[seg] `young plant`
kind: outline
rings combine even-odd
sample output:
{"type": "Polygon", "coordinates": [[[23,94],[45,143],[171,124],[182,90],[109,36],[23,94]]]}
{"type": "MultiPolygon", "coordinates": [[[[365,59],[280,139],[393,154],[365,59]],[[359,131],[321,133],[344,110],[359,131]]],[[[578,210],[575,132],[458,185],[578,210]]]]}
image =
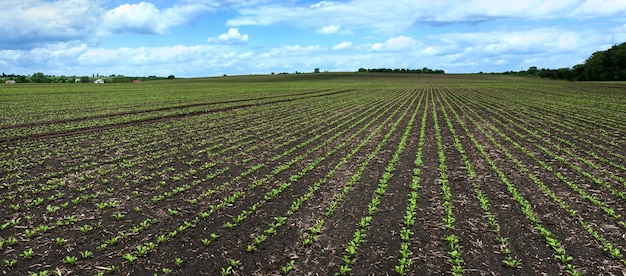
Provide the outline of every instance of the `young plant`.
{"type": "Polygon", "coordinates": [[[125,214],[121,213],[115,213],[117,214],[113,214],[112,217],[116,220],[120,220],[124,218],[125,216],[125,214]]]}
{"type": "Polygon", "coordinates": [[[117,243],[119,240],[120,236],[116,236],[111,238],[110,238],[106,240],[105,239],[105,244],[109,245],[113,245],[117,244],[117,243]]]}
{"type": "Polygon", "coordinates": [[[229,263],[231,267],[239,267],[237,266],[241,265],[241,261],[239,260],[233,259],[229,259],[229,263]]]}
{"type": "Polygon", "coordinates": [[[80,227],[80,231],[84,234],[86,234],[94,229],[93,228],[91,225],[87,224],[85,225],[84,225],[80,227]]]}
{"type": "Polygon", "coordinates": [[[178,214],[180,212],[176,209],[174,209],[168,208],[167,211],[168,214],[172,216],[174,216],[178,214]]]}
{"type": "Polygon", "coordinates": [[[68,265],[74,266],[76,264],[77,258],[78,257],[72,256],[66,256],[63,262],[66,264],[70,264],[68,265]]]}
{"type": "Polygon", "coordinates": [[[79,252],[81,256],[82,259],[86,259],[90,257],[93,253],[92,251],[86,250],[87,251],[83,251],[79,252]]]}
{"type": "Polygon", "coordinates": [[[14,237],[10,237],[8,238],[4,241],[8,246],[12,246],[16,244],[17,243],[17,239],[14,237]]]}
{"type": "Polygon", "coordinates": [[[68,240],[65,239],[60,237],[56,237],[58,238],[55,238],[55,243],[60,246],[61,245],[68,240]]]}
{"type": "Polygon", "coordinates": [[[140,245],[139,244],[136,248],[137,254],[140,256],[145,256],[147,253],[149,249],[149,247],[140,245]]]}
{"type": "Polygon", "coordinates": [[[21,252],[20,256],[21,256],[28,260],[32,259],[34,256],[34,250],[31,248],[26,249],[22,254],[21,252]]]}
{"type": "Polygon", "coordinates": [[[4,259],[4,261],[5,265],[9,268],[13,267],[17,262],[17,260],[15,259],[9,259],[11,260],[4,259]]]}
{"type": "Polygon", "coordinates": [[[232,268],[231,266],[227,266],[229,267],[222,268],[220,272],[220,275],[223,276],[231,275],[232,273],[232,268]]]}
{"type": "Polygon", "coordinates": [[[295,260],[291,260],[285,265],[280,267],[280,271],[281,271],[283,275],[286,275],[293,270],[293,265],[294,267],[295,260]]]}
{"type": "Polygon", "coordinates": [[[127,253],[122,257],[130,263],[132,263],[138,259],[139,258],[130,253],[127,253]]]}
{"type": "Polygon", "coordinates": [[[212,243],[213,240],[207,238],[203,238],[202,240],[201,238],[201,243],[202,241],[203,245],[208,246],[212,243]]]}
{"type": "Polygon", "coordinates": [[[177,257],[174,259],[174,263],[177,267],[181,267],[183,263],[184,262],[182,258],[177,257]]]}
{"type": "Polygon", "coordinates": [[[162,235],[157,236],[157,244],[161,244],[166,242],[168,239],[168,237],[164,234],[160,234],[162,235]]]}
{"type": "Polygon", "coordinates": [[[506,259],[503,260],[503,262],[507,267],[516,269],[521,267],[522,263],[522,262],[514,258],[509,255],[506,259]]]}
{"type": "Polygon", "coordinates": [[[34,236],[37,231],[33,229],[26,229],[24,232],[23,236],[27,238],[30,238],[34,236]]]}

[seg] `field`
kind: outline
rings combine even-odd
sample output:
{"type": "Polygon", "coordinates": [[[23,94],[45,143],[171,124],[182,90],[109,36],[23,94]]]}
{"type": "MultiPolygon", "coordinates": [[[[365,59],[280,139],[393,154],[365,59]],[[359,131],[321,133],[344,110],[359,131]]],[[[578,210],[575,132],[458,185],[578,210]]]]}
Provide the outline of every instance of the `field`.
{"type": "Polygon", "coordinates": [[[418,275],[623,274],[626,264],[626,83],[579,83],[487,75],[325,74],[227,77],[146,82],[138,84],[28,84],[0,86],[0,271],[6,275],[281,275],[418,275]]]}

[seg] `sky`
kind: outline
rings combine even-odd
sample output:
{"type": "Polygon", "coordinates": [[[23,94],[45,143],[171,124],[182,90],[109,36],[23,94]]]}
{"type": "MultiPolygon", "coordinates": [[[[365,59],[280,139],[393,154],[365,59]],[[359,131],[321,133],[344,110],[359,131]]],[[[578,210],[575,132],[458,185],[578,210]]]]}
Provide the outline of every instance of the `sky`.
{"type": "Polygon", "coordinates": [[[102,75],[199,77],[229,75],[311,72],[317,67],[322,71],[356,71],[360,68],[422,68],[441,69],[450,73],[500,72],[525,70],[532,66],[543,68],[571,67],[584,62],[592,53],[626,41],[626,1],[622,0],[393,0],[310,1],[230,0],[3,0],[0,16],[0,73],[30,75],[38,71],[50,75],[82,76],[96,74],[102,75]]]}

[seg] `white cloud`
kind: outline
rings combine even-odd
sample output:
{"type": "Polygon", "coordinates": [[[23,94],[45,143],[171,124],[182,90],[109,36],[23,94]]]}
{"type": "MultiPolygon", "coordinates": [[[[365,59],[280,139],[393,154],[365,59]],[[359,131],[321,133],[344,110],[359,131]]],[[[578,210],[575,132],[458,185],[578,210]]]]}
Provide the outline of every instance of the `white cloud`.
{"type": "Polygon", "coordinates": [[[341,28],[341,26],[339,25],[330,25],[321,28],[316,31],[317,33],[324,34],[334,34],[338,33],[341,28]]]}
{"type": "Polygon", "coordinates": [[[142,33],[161,33],[167,26],[167,22],[158,22],[161,15],[160,11],[151,3],[142,2],[138,4],[124,4],[108,12],[103,16],[105,29],[113,32],[122,31],[134,31],[142,33]]]}
{"type": "MultiPolygon", "coordinates": [[[[325,27],[334,26],[347,26],[346,32],[351,33],[350,29],[371,29],[381,32],[397,32],[405,29],[412,25],[416,17],[413,13],[416,9],[418,1],[410,0],[403,0],[387,2],[368,0],[355,0],[347,2],[338,2],[324,1],[308,6],[298,6],[290,2],[278,4],[273,4],[239,9],[240,15],[227,21],[227,26],[259,25],[263,26],[279,24],[289,24],[302,27],[313,27],[320,31],[325,27]],[[319,24],[324,21],[326,25],[319,24]]],[[[330,27],[329,31],[334,29],[330,27]]]]}
{"type": "Polygon", "coordinates": [[[352,46],[352,42],[344,42],[337,44],[332,47],[332,50],[342,50],[350,48],[352,46]]]}
{"type": "Polygon", "coordinates": [[[372,45],[372,49],[376,51],[401,51],[414,49],[419,43],[414,39],[410,37],[404,36],[400,36],[396,37],[389,39],[383,43],[376,43],[372,45]]]}
{"type": "Polygon", "coordinates": [[[308,28],[313,28],[322,33],[327,33],[337,26],[353,30],[360,29],[366,29],[389,34],[397,34],[419,24],[432,24],[437,25],[455,23],[469,23],[474,24],[480,22],[504,19],[516,19],[549,20],[557,18],[565,18],[574,19],[610,16],[622,17],[626,16],[626,1],[608,0],[566,0],[562,1],[542,0],[514,1],[471,0],[460,2],[456,0],[423,1],[407,0],[389,1],[369,0],[353,0],[343,2],[323,1],[310,5],[298,5],[291,1],[248,7],[240,7],[238,16],[227,21],[227,25],[233,27],[249,25],[257,25],[264,26],[285,24],[308,28]]]}
{"type": "Polygon", "coordinates": [[[125,4],[121,5],[116,8],[111,10],[104,14],[102,26],[104,31],[113,32],[126,32],[149,33],[162,34],[169,28],[173,26],[190,23],[196,19],[199,14],[210,9],[203,5],[195,4],[175,6],[161,11],[154,4],[147,2],[141,2],[137,4],[125,4]]]}
{"type": "Polygon", "coordinates": [[[497,72],[526,69],[530,66],[537,66],[541,68],[552,68],[569,67],[581,63],[595,51],[607,49],[615,41],[613,37],[604,35],[596,30],[591,29],[587,30],[583,29],[573,30],[557,27],[520,30],[513,30],[504,28],[483,32],[447,33],[429,37],[424,43],[433,48],[437,53],[433,56],[441,60],[441,66],[456,67],[458,71],[463,72],[491,71],[497,72]]]}
{"type": "Polygon", "coordinates": [[[12,0],[3,2],[0,11],[0,42],[2,48],[23,49],[39,46],[43,43],[68,41],[88,38],[96,27],[102,10],[98,5],[97,1],[81,0],[67,0],[51,2],[40,0],[12,0]]]}
{"type": "Polygon", "coordinates": [[[352,31],[348,30],[342,29],[340,25],[330,25],[321,28],[316,31],[317,33],[322,34],[352,34],[352,31]]]}
{"type": "Polygon", "coordinates": [[[222,34],[217,37],[215,37],[207,39],[208,42],[217,43],[224,43],[228,44],[239,43],[245,43],[247,42],[249,38],[248,34],[241,34],[238,29],[239,28],[230,28],[227,32],[222,34]]]}
{"type": "Polygon", "coordinates": [[[323,48],[322,46],[316,45],[302,46],[298,44],[296,45],[289,45],[283,46],[276,48],[271,49],[268,51],[259,55],[260,57],[265,58],[280,58],[291,57],[300,56],[298,57],[307,56],[312,56],[313,53],[320,52],[323,48]]]}
{"type": "MultiPolygon", "coordinates": [[[[31,74],[38,71],[58,75],[90,75],[95,72],[104,75],[114,74],[135,75],[156,75],[165,76],[172,74],[182,77],[280,72],[311,71],[315,68],[333,71],[338,70],[351,71],[360,68],[423,68],[443,69],[447,72],[497,72],[526,69],[530,66],[553,68],[572,66],[585,60],[592,52],[609,48],[614,41],[599,33],[558,28],[542,28],[517,31],[503,28],[485,32],[451,33],[431,36],[418,40],[408,36],[396,36],[379,43],[370,44],[351,42],[343,42],[330,46],[294,44],[266,49],[243,45],[237,47],[224,43],[193,45],[177,45],[162,47],[130,47],[94,48],[84,43],[58,43],[29,50],[0,50],[0,64],[14,71],[5,73],[31,74]]],[[[235,36],[233,31],[224,33],[223,38],[235,36]]]]}
{"type": "Polygon", "coordinates": [[[109,1],[71,0],[9,0],[4,2],[0,13],[0,43],[3,49],[30,49],[38,47],[43,47],[48,43],[53,43],[77,41],[96,43],[102,38],[110,34],[124,32],[158,34],[164,34],[170,27],[192,23],[203,13],[216,9],[221,5],[230,5],[231,3],[212,4],[184,1],[169,8],[159,9],[151,2],[141,2],[134,4],[125,4],[108,9],[103,6],[109,1]]]}
{"type": "Polygon", "coordinates": [[[338,2],[330,1],[320,1],[320,2],[310,5],[311,8],[322,8],[335,6],[337,3],[338,2]]]}
{"type": "Polygon", "coordinates": [[[581,18],[591,18],[601,16],[608,16],[621,14],[624,15],[626,14],[626,1],[614,0],[589,0],[585,1],[569,14],[572,17],[581,18]]]}
{"type": "Polygon", "coordinates": [[[438,40],[449,49],[463,49],[471,46],[474,51],[480,51],[481,53],[493,55],[508,54],[529,54],[543,52],[578,52],[582,48],[606,40],[599,34],[590,33],[583,30],[575,31],[559,28],[537,28],[526,30],[518,31],[507,29],[501,29],[483,32],[449,33],[437,35],[435,40],[438,40]]]}
{"type": "MultiPolygon", "coordinates": [[[[0,65],[11,73],[30,74],[39,70],[49,74],[102,74],[204,76],[210,75],[305,71],[318,67],[324,70],[355,70],[360,67],[374,68],[378,67],[435,68],[453,72],[500,71],[525,69],[531,66],[557,68],[580,63],[592,53],[626,40],[626,1],[585,0],[496,2],[486,0],[454,1],[450,0],[432,1],[403,0],[383,2],[376,0],[316,1],[220,0],[178,0],[172,6],[171,1],[154,0],[132,1],[47,0],[6,0],[0,14],[0,65]],[[297,35],[292,38],[267,38],[264,47],[246,45],[252,35],[260,39],[262,34],[240,32],[244,25],[275,25],[292,32],[294,27],[322,34],[337,34],[358,33],[347,42],[333,41],[314,42],[297,35]],[[228,9],[225,15],[238,14],[226,23],[230,29],[205,41],[178,39],[192,32],[201,33],[207,30],[175,28],[181,34],[172,32],[174,27],[193,23],[204,12],[228,9]],[[166,34],[170,32],[176,43],[200,43],[200,45],[138,46],[121,47],[126,41],[104,40],[107,35],[123,32],[157,34],[166,34]],[[446,31],[451,29],[458,30],[451,33],[417,36],[432,31],[446,31]],[[423,24],[445,25],[451,23],[457,24],[422,30],[423,24]],[[464,23],[477,23],[498,19],[492,23],[472,25],[464,23]],[[556,27],[537,28],[533,26],[560,24],[556,27]],[[587,19],[595,17],[603,17],[595,22],[587,19]],[[523,19],[547,19],[540,21],[527,21],[523,19]]],[[[170,37],[151,36],[149,42],[166,43],[170,37]]],[[[316,35],[305,38],[320,39],[316,35]]]]}

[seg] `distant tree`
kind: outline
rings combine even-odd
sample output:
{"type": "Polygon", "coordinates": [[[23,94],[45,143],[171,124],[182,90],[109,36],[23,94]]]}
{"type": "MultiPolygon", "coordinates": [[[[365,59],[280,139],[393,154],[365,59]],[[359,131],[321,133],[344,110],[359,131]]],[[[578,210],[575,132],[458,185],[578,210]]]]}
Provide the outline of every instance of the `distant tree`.
{"type": "Polygon", "coordinates": [[[557,79],[572,80],[574,79],[574,77],[571,70],[568,68],[559,68],[556,73],[556,77],[557,79]]]}
{"type": "Polygon", "coordinates": [[[47,82],[47,78],[44,73],[40,72],[36,72],[38,73],[34,73],[31,77],[31,80],[32,82],[41,83],[47,82]]]}
{"type": "Polygon", "coordinates": [[[90,81],[89,77],[87,76],[84,76],[80,77],[80,82],[83,83],[89,83],[90,81]]]}
{"type": "Polygon", "coordinates": [[[595,52],[582,64],[575,65],[573,68],[561,68],[557,70],[551,69],[542,69],[537,73],[541,77],[547,77],[557,79],[588,81],[607,81],[626,80],[626,42],[619,45],[615,45],[608,50],[595,52]]]}
{"type": "Polygon", "coordinates": [[[315,68],[314,71],[314,73],[320,73],[320,69],[319,68],[315,68]]]}
{"type": "Polygon", "coordinates": [[[536,66],[531,66],[527,71],[528,74],[533,74],[533,75],[537,73],[538,69],[536,66]]]}
{"type": "Polygon", "coordinates": [[[428,74],[445,74],[445,71],[440,69],[435,69],[435,70],[425,67],[422,69],[418,69],[398,68],[394,69],[388,68],[379,68],[371,69],[359,68],[358,72],[370,72],[391,73],[406,73],[423,74],[421,73],[428,74]]]}
{"type": "Polygon", "coordinates": [[[16,76],[15,79],[16,83],[24,83],[28,82],[27,78],[24,76],[19,75],[21,76],[16,76]]]}
{"type": "Polygon", "coordinates": [[[174,75],[170,75],[166,78],[169,79],[173,79],[176,77],[174,75]]]}
{"type": "Polygon", "coordinates": [[[121,83],[130,82],[133,80],[130,78],[128,78],[122,75],[117,75],[117,76],[110,78],[110,82],[117,83],[121,83]]]}

